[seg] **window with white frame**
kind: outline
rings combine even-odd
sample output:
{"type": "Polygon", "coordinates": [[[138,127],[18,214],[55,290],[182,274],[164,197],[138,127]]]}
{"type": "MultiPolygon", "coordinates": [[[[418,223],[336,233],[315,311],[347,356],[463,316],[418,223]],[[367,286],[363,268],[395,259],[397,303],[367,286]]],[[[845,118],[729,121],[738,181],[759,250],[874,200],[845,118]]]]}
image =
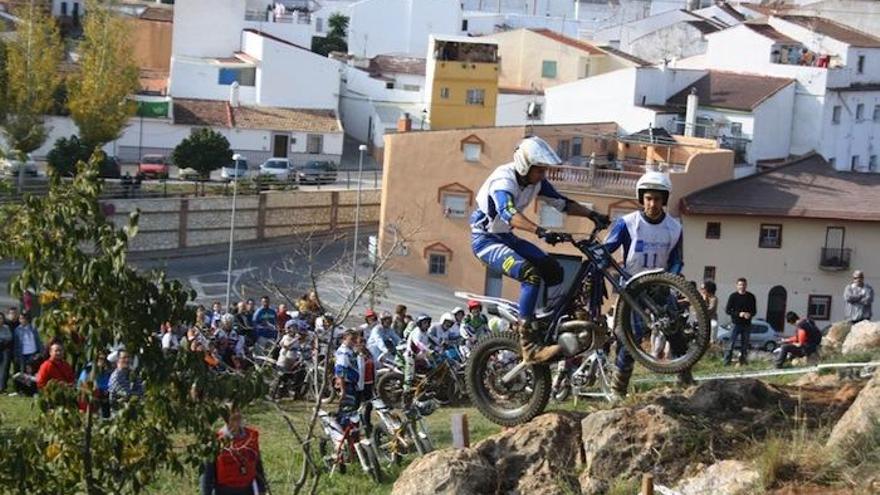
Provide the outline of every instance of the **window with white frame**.
{"type": "Polygon", "coordinates": [[[835,124],[839,124],[841,121],[842,107],[840,106],[834,106],[832,112],[832,123],[835,124]]]}
{"type": "Polygon", "coordinates": [[[856,120],[859,121],[863,120],[864,116],[864,104],[860,103],[856,105],[856,120]]]}
{"type": "Polygon", "coordinates": [[[851,158],[851,170],[854,171],[858,169],[860,165],[860,156],[858,155],[853,155],[851,158]]]}
{"type": "Polygon", "coordinates": [[[869,170],[873,172],[873,171],[877,171],[878,165],[878,160],[877,155],[870,155],[869,160],[869,170]]]}
{"type": "Polygon", "coordinates": [[[307,148],[306,152],[310,154],[321,154],[323,151],[323,135],[317,134],[307,134],[307,148]]]}
{"type": "Polygon", "coordinates": [[[428,258],[428,273],[431,275],[446,275],[447,271],[447,255],[440,253],[429,253],[428,258]]]}
{"type": "Polygon", "coordinates": [[[485,98],[485,89],[468,89],[466,96],[466,104],[471,105],[483,105],[485,98]]]}
{"type": "Polygon", "coordinates": [[[560,212],[550,204],[543,201],[538,202],[539,208],[539,223],[541,227],[548,228],[561,228],[564,224],[564,214],[560,212]]]}
{"type": "Polygon", "coordinates": [[[875,122],[880,122],[880,105],[875,105],[873,110],[873,114],[872,119],[875,122]]]}
{"type": "Polygon", "coordinates": [[[448,99],[450,94],[450,89],[447,87],[444,87],[440,88],[440,98],[444,99],[448,99]]]}
{"type": "Polygon", "coordinates": [[[466,161],[471,162],[479,162],[482,146],[477,143],[464,143],[463,146],[464,157],[466,161]]]}
{"type": "Polygon", "coordinates": [[[859,55],[857,61],[857,73],[859,74],[864,74],[865,56],[863,55],[859,55]]]}
{"type": "Polygon", "coordinates": [[[404,84],[402,88],[403,90],[408,91],[412,91],[416,92],[420,90],[420,85],[404,84]]]}
{"type": "Polygon", "coordinates": [[[319,17],[316,17],[315,22],[315,29],[317,33],[322,33],[323,31],[323,19],[319,17]]]}
{"type": "Polygon", "coordinates": [[[761,224],[760,228],[759,243],[759,248],[781,248],[782,230],[782,225],[778,224],[761,224]]]}
{"type": "Polygon", "coordinates": [[[830,320],[831,316],[831,305],[832,297],[829,295],[808,295],[808,307],[807,316],[813,320],[822,321],[830,320]]]}
{"type": "Polygon", "coordinates": [[[543,60],[542,63],[542,78],[557,78],[557,62],[554,60],[543,60]]]}
{"type": "Polygon", "coordinates": [[[731,136],[737,137],[741,136],[742,132],[742,123],[737,122],[733,122],[730,125],[731,136]]]}
{"type": "Polygon", "coordinates": [[[463,194],[449,193],[443,193],[441,199],[445,217],[453,218],[463,218],[467,216],[468,212],[469,196],[463,194]]]}

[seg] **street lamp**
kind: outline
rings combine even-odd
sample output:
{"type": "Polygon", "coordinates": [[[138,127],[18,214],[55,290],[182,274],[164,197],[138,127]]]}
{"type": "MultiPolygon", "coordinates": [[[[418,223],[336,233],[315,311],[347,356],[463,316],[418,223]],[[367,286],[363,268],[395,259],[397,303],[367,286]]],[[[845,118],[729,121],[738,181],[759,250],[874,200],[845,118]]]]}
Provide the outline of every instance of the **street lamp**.
{"type": "Polygon", "coordinates": [[[243,156],[239,154],[235,154],[232,158],[233,162],[233,168],[232,172],[233,182],[233,193],[230,226],[229,244],[228,253],[227,279],[226,296],[226,304],[227,312],[230,305],[232,274],[231,275],[233,261],[234,239],[235,220],[237,192],[237,182],[240,172],[239,163],[246,162],[243,156]]]}
{"type": "Polygon", "coordinates": [[[357,284],[357,249],[359,230],[360,205],[361,201],[362,178],[364,153],[367,151],[367,147],[364,143],[359,146],[359,160],[357,192],[356,201],[355,224],[353,251],[352,259],[353,277],[354,284],[357,284]]]}

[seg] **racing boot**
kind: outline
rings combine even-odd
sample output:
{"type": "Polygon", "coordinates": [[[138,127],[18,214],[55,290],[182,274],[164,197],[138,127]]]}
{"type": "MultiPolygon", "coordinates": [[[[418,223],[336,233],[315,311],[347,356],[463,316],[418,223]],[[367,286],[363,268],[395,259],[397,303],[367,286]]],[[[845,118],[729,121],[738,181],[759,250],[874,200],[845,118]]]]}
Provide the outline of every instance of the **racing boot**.
{"type": "Polygon", "coordinates": [[[611,379],[611,386],[612,402],[620,402],[626,398],[628,387],[632,372],[632,368],[626,369],[622,369],[615,367],[611,379]]]}
{"type": "Polygon", "coordinates": [[[551,361],[563,352],[558,344],[546,345],[541,341],[542,333],[536,322],[529,320],[520,320],[518,327],[523,360],[529,363],[546,363],[551,361]]]}
{"type": "Polygon", "coordinates": [[[696,384],[690,369],[686,370],[678,373],[677,378],[677,385],[682,388],[686,388],[696,384]]]}

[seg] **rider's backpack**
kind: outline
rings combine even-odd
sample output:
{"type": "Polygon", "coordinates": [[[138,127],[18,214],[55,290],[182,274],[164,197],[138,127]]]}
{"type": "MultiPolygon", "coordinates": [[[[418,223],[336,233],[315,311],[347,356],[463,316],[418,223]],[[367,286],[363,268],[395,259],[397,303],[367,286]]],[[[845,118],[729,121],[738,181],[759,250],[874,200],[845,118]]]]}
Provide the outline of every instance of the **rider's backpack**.
{"type": "Polygon", "coordinates": [[[820,346],[822,339],[822,334],[818,327],[812,319],[808,318],[805,318],[800,321],[798,326],[807,332],[807,339],[806,350],[807,354],[815,352],[820,346]]]}

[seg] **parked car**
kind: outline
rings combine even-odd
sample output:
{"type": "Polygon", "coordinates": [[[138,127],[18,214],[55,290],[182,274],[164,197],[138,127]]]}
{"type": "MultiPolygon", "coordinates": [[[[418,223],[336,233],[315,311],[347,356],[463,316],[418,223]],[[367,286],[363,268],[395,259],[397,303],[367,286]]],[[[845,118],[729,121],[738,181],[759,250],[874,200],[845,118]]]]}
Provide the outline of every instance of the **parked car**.
{"type": "Polygon", "coordinates": [[[328,161],[307,161],[304,165],[296,167],[297,174],[299,182],[305,184],[335,183],[337,179],[337,170],[334,164],[328,161]]]}
{"type": "Polygon", "coordinates": [[[137,171],[138,175],[145,177],[160,178],[168,178],[170,167],[165,157],[162,155],[147,154],[142,157],[138,165],[137,171]]]}
{"type": "MultiPolygon", "coordinates": [[[[6,158],[0,158],[0,175],[14,177],[18,176],[20,167],[22,166],[22,161],[8,157],[6,158]]],[[[35,177],[38,175],[37,165],[30,154],[27,154],[23,165],[24,167],[24,174],[28,176],[35,177]]]]}
{"type": "Polygon", "coordinates": [[[246,178],[249,174],[249,166],[246,157],[235,153],[231,162],[227,165],[221,168],[221,178],[227,181],[231,181],[237,178],[238,179],[246,178]]]}
{"type": "Polygon", "coordinates": [[[198,172],[192,168],[178,168],[178,180],[197,180],[206,179],[198,172]]]}
{"type": "Polygon", "coordinates": [[[121,166],[117,157],[107,155],[100,164],[99,175],[102,178],[120,179],[121,175],[121,166]]]}
{"type": "MultiPolygon", "coordinates": [[[[753,319],[751,325],[749,342],[751,348],[762,349],[771,352],[779,346],[783,336],[781,333],[775,331],[771,325],[766,321],[761,319],[753,319]]],[[[733,328],[733,323],[727,323],[718,327],[717,334],[717,341],[726,347],[729,344],[733,328]]]]}
{"type": "Polygon", "coordinates": [[[293,165],[289,159],[285,158],[270,158],[259,166],[259,175],[271,177],[280,182],[290,182],[296,177],[293,165]]]}

